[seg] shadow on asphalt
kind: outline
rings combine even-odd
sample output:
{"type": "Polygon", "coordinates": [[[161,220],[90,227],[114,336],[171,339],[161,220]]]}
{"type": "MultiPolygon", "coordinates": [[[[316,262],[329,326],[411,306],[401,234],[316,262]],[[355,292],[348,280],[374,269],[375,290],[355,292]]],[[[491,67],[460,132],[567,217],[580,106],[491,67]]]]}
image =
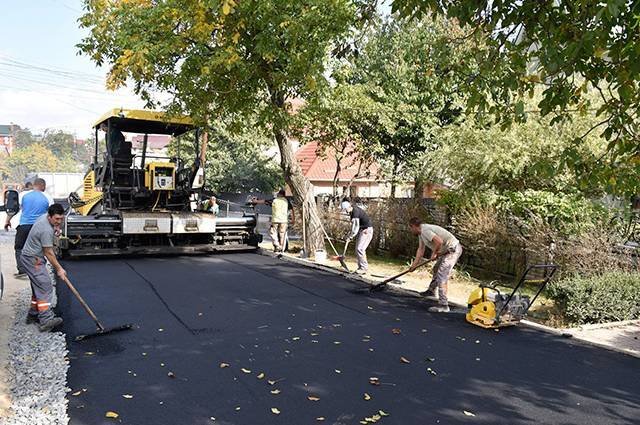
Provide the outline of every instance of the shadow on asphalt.
{"type": "MultiPolygon", "coordinates": [[[[470,423],[495,424],[634,424],[640,407],[640,371],[638,360],[524,328],[507,328],[495,333],[465,323],[461,312],[437,316],[426,311],[429,304],[421,299],[387,293],[353,294],[362,286],[337,276],[250,253],[210,256],[79,261],[65,263],[70,277],[107,326],[133,322],[136,329],[76,343],[69,341],[69,413],[72,424],[114,424],[104,416],[107,411],[118,411],[121,424],[357,424],[382,410],[390,415],[379,419],[378,424],[447,424],[470,423]]],[[[59,313],[63,315],[68,339],[93,329],[91,321],[64,287],[59,286],[59,313]]]]}

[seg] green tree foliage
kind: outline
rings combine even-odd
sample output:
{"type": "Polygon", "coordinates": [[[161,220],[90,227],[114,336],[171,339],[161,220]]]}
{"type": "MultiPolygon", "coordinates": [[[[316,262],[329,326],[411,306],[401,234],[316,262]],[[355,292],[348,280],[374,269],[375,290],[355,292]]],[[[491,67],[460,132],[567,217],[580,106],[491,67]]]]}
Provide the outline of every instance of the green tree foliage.
{"type": "MultiPolygon", "coordinates": [[[[229,131],[228,127],[220,122],[210,124],[211,129],[206,155],[205,188],[217,192],[272,192],[283,186],[283,179],[276,160],[266,154],[267,148],[273,145],[272,140],[266,136],[258,129],[252,126],[236,131],[229,131]]],[[[195,157],[195,141],[192,134],[188,134],[180,138],[180,157],[185,158],[195,157]]],[[[177,154],[178,140],[173,138],[168,151],[173,155],[177,154]]]]}
{"type": "MultiPolygon", "coordinates": [[[[611,168],[609,179],[619,172],[637,175],[640,170],[640,117],[640,3],[626,0],[586,1],[561,0],[557,1],[526,1],[424,0],[394,0],[392,9],[405,17],[416,18],[433,13],[458,19],[461,24],[470,28],[464,38],[481,37],[487,45],[487,51],[475,53],[479,66],[477,72],[467,74],[468,83],[460,87],[469,94],[468,108],[472,111],[489,113],[505,124],[524,120],[526,116],[523,98],[526,94],[533,96],[536,88],[543,88],[542,97],[536,106],[544,116],[550,115],[554,122],[571,119],[573,111],[595,112],[599,119],[583,136],[597,129],[608,142],[608,155],[600,159],[611,168]],[[594,105],[591,89],[597,90],[599,105],[594,105]]],[[[578,169],[584,168],[582,161],[574,156],[568,156],[578,169]]],[[[623,187],[619,191],[630,191],[623,187]]]]}
{"type": "Polygon", "coordinates": [[[169,93],[173,96],[168,108],[175,111],[185,111],[204,123],[206,116],[231,118],[241,121],[246,117],[258,115],[260,128],[271,132],[280,149],[283,174],[298,203],[305,202],[309,215],[307,236],[312,250],[322,246],[319,218],[311,194],[310,187],[295,160],[286,132],[290,118],[287,99],[298,97],[312,97],[325,80],[323,74],[330,49],[348,37],[358,20],[357,10],[361,2],[356,0],[312,0],[301,2],[286,0],[267,0],[256,2],[225,0],[216,1],[138,0],[115,2],[108,0],[85,0],[86,14],[80,18],[80,24],[90,32],[78,47],[99,65],[109,65],[108,87],[114,88],[124,85],[128,80],[133,81],[135,91],[152,104],[153,93],[159,91],[169,93]]]}
{"type": "Polygon", "coordinates": [[[425,172],[421,154],[437,149],[439,141],[437,134],[440,129],[455,122],[459,119],[465,100],[457,88],[460,82],[453,70],[462,67],[468,71],[474,68],[474,61],[467,58],[472,47],[467,43],[450,44],[449,37],[464,32],[453,20],[440,19],[403,22],[394,19],[377,23],[367,35],[363,48],[347,61],[337,63],[335,73],[336,87],[321,103],[309,105],[311,119],[307,125],[324,146],[330,139],[341,140],[346,136],[365,146],[359,150],[373,156],[382,165],[391,183],[393,195],[397,181],[419,179],[425,172]]]}
{"type": "Polygon", "coordinates": [[[296,117],[297,135],[302,143],[316,142],[318,146],[316,153],[321,157],[331,157],[337,162],[333,177],[333,199],[338,199],[340,195],[338,191],[340,173],[347,168],[356,169],[354,178],[361,177],[376,177],[371,175],[371,165],[379,155],[376,137],[369,123],[371,108],[375,106],[361,88],[351,84],[340,84],[329,92],[328,95],[306,105],[296,117]]]}
{"type": "Polygon", "coordinates": [[[74,172],[78,171],[78,164],[73,161],[68,156],[60,158],[49,149],[41,143],[35,143],[26,147],[15,149],[10,156],[0,158],[0,173],[4,179],[20,183],[24,181],[27,174],[41,171],[52,172],[74,172]]]}
{"type": "Polygon", "coordinates": [[[18,130],[14,133],[14,146],[17,148],[24,148],[32,144],[37,142],[35,138],[30,130],[25,128],[18,130]]]}

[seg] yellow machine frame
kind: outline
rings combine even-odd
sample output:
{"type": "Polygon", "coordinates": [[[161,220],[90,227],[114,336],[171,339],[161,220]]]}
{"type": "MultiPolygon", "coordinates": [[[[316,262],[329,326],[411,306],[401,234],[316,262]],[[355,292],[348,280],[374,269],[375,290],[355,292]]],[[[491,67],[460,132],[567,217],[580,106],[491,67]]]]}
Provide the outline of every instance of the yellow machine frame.
{"type": "Polygon", "coordinates": [[[552,278],[557,270],[557,266],[552,264],[539,264],[528,267],[511,293],[507,298],[500,311],[496,311],[496,305],[495,300],[501,296],[499,290],[494,287],[481,286],[472,291],[468,299],[468,310],[466,316],[466,320],[470,323],[485,328],[491,329],[516,325],[520,322],[547,284],[552,278]],[[533,297],[529,299],[528,306],[521,312],[512,312],[508,306],[513,306],[512,302],[518,302],[518,297],[515,293],[521,288],[523,284],[538,284],[538,289],[533,297]],[[529,274],[535,271],[544,272],[544,278],[528,279],[529,274]]]}
{"type": "Polygon", "coordinates": [[[96,190],[95,183],[95,173],[92,169],[84,176],[83,187],[83,191],[82,200],[85,204],[75,209],[81,214],[84,215],[88,215],[93,207],[101,200],[103,196],[102,192],[96,190]]]}
{"type": "Polygon", "coordinates": [[[165,191],[170,191],[175,189],[175,164],[171,162],[152,162],[145,165],[145,187],[150,190],[165,191]],[[173,183],[171,187],[167,187],[163,188],[155,187],[155,176],[158,169],[168,169],[171,168],[171,175],[173,183]]]}

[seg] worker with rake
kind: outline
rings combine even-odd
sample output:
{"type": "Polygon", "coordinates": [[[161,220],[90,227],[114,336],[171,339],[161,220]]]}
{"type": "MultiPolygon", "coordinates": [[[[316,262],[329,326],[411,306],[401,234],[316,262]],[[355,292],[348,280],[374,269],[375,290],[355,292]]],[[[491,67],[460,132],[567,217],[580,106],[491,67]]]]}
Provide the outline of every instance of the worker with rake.
{"type": "Polygon", "coordinates": [[[44,332],[49,332],[62,324],[63,320],[59,317],[55,317],[51,304],[54,288],[45,263],[45,258],[54,268],[58,276],[63,280],[67,274],[58,261],[53,248],[56,228],[59,229],[64,219],[64,208],[59,204],[53,204],[48,208],[47,213],[37,219],[29,233],[21,254],[20,260],[30,280],[33,295],[32,302],[27,318],[27,323],[39,323],[39,331],[44,332]]]}
{"type": "Polygon", "coordinates": [[[410,232],[419,237],[419,244],[414,261],[410,267],[411,272],[420,266],[427,247],[430,249],[431,253],[430,261],[436,261],[432,271],[432,279],[428,289],[420,294],[430,299],[438,300],[438,306],[429,307],[430,312],[441,312],[445,313],[450,311],[447,297],[448,281],[454,267],[462,253],[462,248],[457,238],[447,230],[437,225],[425,224],[417,217],[412,217],[409,222],[409,226],[410,232]],[[435,289],[438,288],[438,297],[436,298],[435,289]]]}
{"type": "Polygon", "coordinates": [[[356,244],[356,252],[358,268],[354,273],[361,274],[366,274],[368,270],[368,264],[366,251],[373,237],[373,232],[372,221],[363,209],[357,206],[352,206],[350,202],[345,199],[341,204],[341,210],[350,215],[351,223],[351,230],[347,238],[347,243],[351,240],[357,237],[356,244]]]}

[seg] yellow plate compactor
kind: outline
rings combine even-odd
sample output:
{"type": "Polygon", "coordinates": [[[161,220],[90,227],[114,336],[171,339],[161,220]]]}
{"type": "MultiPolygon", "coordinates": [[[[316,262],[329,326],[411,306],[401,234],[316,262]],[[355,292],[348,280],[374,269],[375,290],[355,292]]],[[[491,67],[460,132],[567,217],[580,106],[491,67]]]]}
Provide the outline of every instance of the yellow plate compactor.
{"type": "Polygon", "coordinates": [[[496,328],[516,325],[522,320],[533,303],[553,276],[557,268],[555,265],[545,265],[531,265],[525,272],[518,283],[509,295],[503,293],[495,286],[481,285],[470,294],[468,301],[468,311],[465,319],[472,324],[486,328],[496,328]],[[517,292],[523,284],[535,284],[540,285],[532,298],[517,292]],[[543,275],[539,278],[529,278],[533,275],[543,275]]]}

